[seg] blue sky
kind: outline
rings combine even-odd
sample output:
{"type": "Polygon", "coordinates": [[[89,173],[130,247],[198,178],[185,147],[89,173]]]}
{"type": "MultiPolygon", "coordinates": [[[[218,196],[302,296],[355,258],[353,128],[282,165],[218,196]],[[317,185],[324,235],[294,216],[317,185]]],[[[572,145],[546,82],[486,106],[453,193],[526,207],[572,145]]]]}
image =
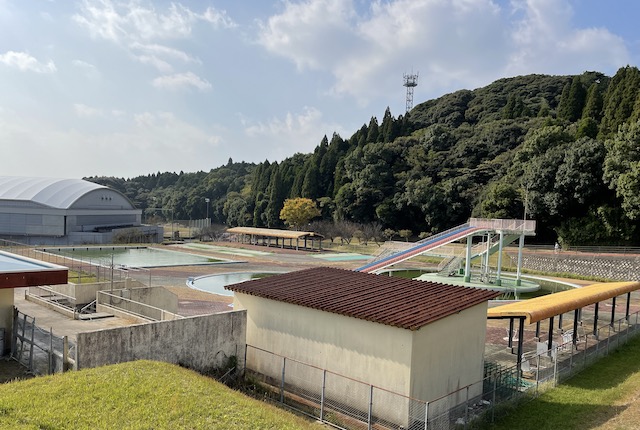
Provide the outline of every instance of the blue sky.
{"type": "Polygon", "coordinates": [[[381,119],[387,105],[395,117],[405,112],[404,72],[419,72],[419,83],[414,95],[415,104],[463,88],[474,89],[500,78],[532,73],[578,74],[591,69],[612,76],[620,66],[639,64],[640,31],[633,21],[640,15],[638,0],[399,0],[376,1],[352,0],[204,0],[175,2],[139,0],[0,0],[0,143],[2,150],[2,175],[65,177],[104,176],[131,177],[161,171],[207,171],[226,163],[229,158],[251,162],[278,161],[297,152],[311,152],[324,136],[337,132],[347,138],[373,115],[381,119]]]}

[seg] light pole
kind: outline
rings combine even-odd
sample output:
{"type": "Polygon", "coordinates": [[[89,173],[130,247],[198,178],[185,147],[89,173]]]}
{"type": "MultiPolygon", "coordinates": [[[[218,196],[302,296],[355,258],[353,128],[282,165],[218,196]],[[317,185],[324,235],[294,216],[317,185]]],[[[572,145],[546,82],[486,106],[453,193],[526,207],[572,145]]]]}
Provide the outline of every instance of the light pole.
{"type": "Polygon", "coordinates": [[[209,215],[208,217],[209,209],[209,205],[210,199],[205,197],[204,199],[206,203],[206,221],[205,223],[208,228],[209,226],[209,215]]]}

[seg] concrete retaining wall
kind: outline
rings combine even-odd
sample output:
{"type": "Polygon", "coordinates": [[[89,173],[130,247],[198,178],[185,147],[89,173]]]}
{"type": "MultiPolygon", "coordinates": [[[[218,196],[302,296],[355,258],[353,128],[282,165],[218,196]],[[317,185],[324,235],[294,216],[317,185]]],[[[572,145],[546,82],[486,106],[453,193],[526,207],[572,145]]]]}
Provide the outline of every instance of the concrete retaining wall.
{"type": "MultiPolygon", "coordinates": [[[[594,276],[613,280],[628,281],[635,281],[640,280],[640,258],[632,256],[622,256],[595,254],[591,255],[571,254],[561,252],[557,254],[546,254],[524,253],[522,258],[523,268],[550,273],[571,273],[586,276],[594,276]]],[[[514,266],[517,259],[517,254],[509,254],[514,266]]]]}
{"type": "Polygon", "coordinates": [[[77,334],[76,369],[89,368],[142,359],[156,360],[179,364],[201,371],[224,366],[231,355],[237,357],[239,368],[244,366],[244,355],[246,344],[246,329],[247,319],[246,310],[192,317],[171,321],[164,321],[81,333],[77,334]]]}
{"type": "MultiPolygon", "coordinates": [[[[109,281],[78,284],[70,282],[67,284],[50,286],[51,289],[67,296],[74,297],[77,304],[86,304],[96,300],[96,293],[99,291],[107,291],[113,288],[114,290],[126,288],[130,288],[145,287],[145,285],[138,281],[130,279],[128,280],[118,281],[114,281],[113,284],[109,281]]],[[[167,293],[172,294],[168,290],[167,293]]]]}
{"type": "Polygon", "coordinates": [[[145,287],[143,288],[134,288],[118,291],[113,293],[128,299],[162,309],[176,314],[178,310],[178,299],[176,295],[163,287],[145,287]]]}

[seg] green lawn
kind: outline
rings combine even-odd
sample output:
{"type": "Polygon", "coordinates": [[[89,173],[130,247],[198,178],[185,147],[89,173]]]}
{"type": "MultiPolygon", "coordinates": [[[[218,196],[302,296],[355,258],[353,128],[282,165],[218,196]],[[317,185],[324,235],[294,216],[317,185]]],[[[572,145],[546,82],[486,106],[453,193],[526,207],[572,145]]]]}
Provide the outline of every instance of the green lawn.
{"type": "Polygon", "coordinates": [[[637,401],[640,391],[640,337],[637,337],[624,346],[554,389],[549,390],[533,401],[521,403],[518,408],[489,428],[498,430],[525,429],[543,430],[548,429],[576,430],[606,428],[617,429],[640,429],[640,406],[637,401]]]}
{"type": "Polygon", "coordinates": [[[221,384],[212,379],[171,364],[147,361],[139,361],[9,383],[0,385],[0,429],[156,429],[319,429],[320,425],[307,421],[288,412],[248,397],[221,384]]]}

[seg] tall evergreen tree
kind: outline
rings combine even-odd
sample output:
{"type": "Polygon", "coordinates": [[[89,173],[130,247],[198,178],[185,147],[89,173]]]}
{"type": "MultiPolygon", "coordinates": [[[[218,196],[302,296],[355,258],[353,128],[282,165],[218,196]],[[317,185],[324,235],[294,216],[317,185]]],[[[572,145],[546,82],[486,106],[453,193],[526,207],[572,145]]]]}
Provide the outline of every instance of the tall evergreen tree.
{"type": "Polygon", "coordinates": [[[565,85],[562,94],[559,106],[558,105],[557,117],[561,119],[565,119],[571,122],[575,122],[581,118],[586,96],[586,92],[579,77],[575,76],[570,84],[565,85]]]}
{"type": "Polygon", "coordinates": [[[269,194],[269,200],[265,210],[266,218],[266,224],[270,229],[278,226],[281,224],[279,215],[286,195],[286,191],[283,187],[279,167],[277,163],[272,164],[273,172],[269,186],[268,192],[269,194]]]}
{"type": "Polygon", "coordinates": [[[608,87],[604,96],[603,107],[603,116],[600,129],[600,135],[605,138],[610,136],[618,131],[619,126],[628,121],[632,114],[640,91],[640,71],[635,67],[627,66],[620,69],[612,79],[608,87]]]}
{"type": "Polygon", "coordinates": [[[596,82],[591,85],[588,89],[586,99],[585,106],[582,113],[582,119],[591,118],[599,122],[602,117],[603,100],[602,91],[602,84],[596,82]]]}
{"type": "Polygon", "coordinates": [[[379,129],[377,118],[375,116],[371,118],[368,128],[368,132],[366,138],[366,143],[371,143],[376,142],[378,141],[379,129]]]}

